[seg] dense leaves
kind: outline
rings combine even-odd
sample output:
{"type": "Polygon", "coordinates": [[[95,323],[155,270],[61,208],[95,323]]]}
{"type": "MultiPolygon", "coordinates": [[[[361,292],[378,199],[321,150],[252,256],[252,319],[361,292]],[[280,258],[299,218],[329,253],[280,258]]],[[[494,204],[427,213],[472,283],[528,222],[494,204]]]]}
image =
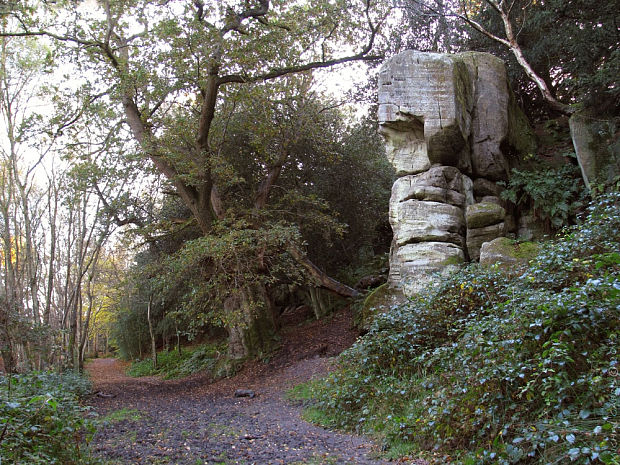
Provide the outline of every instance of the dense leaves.
{"type": "Polygon", "coordinates": [[[199,346],[191,348],[183,348],[179,351],[163,351],[158,354],[158,368],[154,370],[150,359],[145,360],[133,363],[127,371],[128,375],[136,377],[159,375],[166,379],[181,378],[199,372],[205,372],[214,373],[219,359],[226,351],[225,344],[220,343],[216,344],[203,344],[199,346]]]}
{"type": "MultiPolygon", "coordinates": [[[[592,0],[549,0],[533,2],[524,0],[512,3],[510,16],[522,50],[535,71],[543,78],[555,96],[564,102],[572,104],[578,103],[592,109],[599,114],[612,114],[617,111],[620,103],[616,76],[619,63],[617,26],[619,19],[617,5],[613,2],[599,2],[592,0]]],[[[530,114],[538,113],[544,105],[540,100],[540,94],[517,63],[514,57],[505,47],[493,43],[481,34],[474,33],[466,47],[491,52],[504,58],[508,65],[510,77],[523,104],[530,114]]],[[[479,9],[477,17],[488,30],[501,35],[503,27],[499,16],[489,7],[479,9]]]]}
{"type": "MultiPolygon", "coordinates": [[[[137,254],[125,295],[118,304],[119,312],[114,334],[122,356],[131,358],[144,356],[149,339],[146,312],[149,295],[153,296],[152,315],[159,347],[179,332],[183,340],[195,338],[216,326],[223,327],[239,323],[246,317],[232,303],[243,299],[256,316],[269,307],[260,287],[285,304],[300,297],[289,292],[289,286],[310,284],[308,276],[288,252],[291,246],[306,250],[314,263],[336,274],[346,265],[355,266],[376,252],[388,250],[390,237],[386,206],[391,186],[392,173],[374,124],[368,121],[348,124],[344,113],[309,91],[305,94],[279,96],[256,96],[254,101],[237,94],[236,107],[245,109],[226,120],[227,139],[220,145],[218,171],[222,178],[219,193],[229,206],[225,218],[215,224],[210,234],[202,234],[189,217],[190,213],[175,196],[167,196],[159,209],[154,209],[151,225],[143,230],[150,246],[137,254]],[[264,205],[257,207],[257,192],[271,167],[279,166],[280,174],[264,205]]],[[[346,282],[352,285],[359,276],[346,282]]],[[[298,305],[304,302],[296,299],[293,304],[298,305]]]]}
{"type": "Polygon", "coordinates": [[[378,317],[367,335],[342,356],[339,370],[315,387],[316,407],[326,412],[332,424],[381,434],[390,446],[401,447],[404,442],[414,448],[433,450],[458,458],[459,463],[594,463],[618,463],[617,449],[619,384],[617,350],[620,327],[620,256],[617,250],[620,229],[619,194],[599,198],[582,224],[566,231],[565,236],[545,246],[540,255],[527,267],[512,271],[511,278],[499,269],[471,266],[451,277],[436,289],[378,317]]]}
{"type": "MultiPolygon", "coordinates": [[[[225,305],[226,301],[248,298],[250,307],[263,305],[260,296],[246,295],[242,293],[246,290],[272,285],[284,277],[291,279],[295,276],[296,264],[287,253],[288,243],[299,240],[296,228],[280,223],[267,224],[260,229],[250,227],[248,223],[242,221],[218,225],[216,234],[202,237],[186,243],[180,251],[164,260],[163,269],[156,284],[162,295],[169,295],[175,288],[181,290],[180,302],[183,310],[192,327],[199,327],[207,323],[226,325],[237,322],[243,316],[238,312],[232,312],[225,305]]],[[[297,270],[297,280],[303,280],[301,272],[297,270]]]]}
{"type": "Polygon", "coordinates": [[[572,164],[566,164],[558,168],[542,165],[530,170],[513,169],[506,190],[502,192],[501,197],[519,206],[533,209],[535,214],[552,229],[556,229],[562,226],[570,224],[574,220],[577,213],[584,205],[586,195],[583,182],[579,168],[572,164]]]}
{"type": "Polygon", "coordinates": [[[87,441],[94,431],[93,423],[85,418],[88,409],[80,406],[78,399],[90,391],[90,383],[83,378],[70,372],[64,374],[34,372],[24,375],[0,376],[0,454],[4,463],[19,464],[45,464],[74,465],[91,463],[87,447],[87,441]]]}

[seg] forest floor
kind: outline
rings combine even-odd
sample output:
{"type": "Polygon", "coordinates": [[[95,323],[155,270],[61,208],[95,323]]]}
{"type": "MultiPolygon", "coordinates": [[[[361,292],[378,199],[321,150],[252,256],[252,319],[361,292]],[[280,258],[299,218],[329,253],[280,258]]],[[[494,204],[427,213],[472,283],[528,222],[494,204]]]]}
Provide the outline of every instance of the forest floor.
{"type": "Polygon", "coordinates": [[[334,356],[352,344],[357,336],[351,320],[351,312],[345,309],[324,320],[308,322],[302,311],[290,316],[283,326],[281,347],[269,362],[250,362],[234,377],[214,381],[205,375],[194,375],[180,380],[163,380],[157,377],[132,378],[125,375],[126,364],[114,359],[96,359],[86,365],[94,384],[94,390],[113,397],[92,397],[90,404],[103,420],[91,444],[94,455],[103,459],[107,465],[126,464],[244,464],[248,465],[291,464],[384,464],[377,446],[368,438],[326,430],[306,422],[300,417],[302,407],[287,400],[285,391],[298,384],[328,372],[334,356]],[[233,393],[238,389],[249,389],[257,393],[255,398],[236,398],[233,393]]]}

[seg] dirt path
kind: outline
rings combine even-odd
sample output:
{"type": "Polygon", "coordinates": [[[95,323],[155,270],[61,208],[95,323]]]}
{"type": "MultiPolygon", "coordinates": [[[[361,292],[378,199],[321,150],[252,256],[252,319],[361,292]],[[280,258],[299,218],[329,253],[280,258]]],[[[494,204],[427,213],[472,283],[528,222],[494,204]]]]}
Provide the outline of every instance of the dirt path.
{"type": "Polygon", "coordinates": [[[195,376],[181,380],[165,381],[153,377],[134,379],[124,375],[125,366],[113,359],[97,359],[88,366],[97,391],[116,396],[112,398],[93,398],[93,406],[100,415],[112,415],[109,422],[96,434],[92,447],[96,455],[105,459],[107,464],[261,464],[384,464],[378,457],[376,447],[366,438],[327,431],[300,419],[301,408],[290,403],[283,397],[287,389],[303,381],[327,372],[332,356],[353,342],[356,335],[351,329],[350,315],[342,311],[327,322],[317,322],[301,326],[292,326],[283,333],[283,348],[269,364],[255,363],[248,366],[236,377],[211,383],[206,376],[195,376]],[[234,391],[239,388],[254,390],[257,395],[254,399],[233,397],[234,391]]]}

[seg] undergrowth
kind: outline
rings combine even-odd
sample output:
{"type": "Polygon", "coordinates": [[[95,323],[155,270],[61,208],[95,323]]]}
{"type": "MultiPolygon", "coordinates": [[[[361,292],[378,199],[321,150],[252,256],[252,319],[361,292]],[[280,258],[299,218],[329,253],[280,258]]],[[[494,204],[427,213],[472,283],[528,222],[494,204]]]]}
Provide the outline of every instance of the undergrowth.
{"type": "MultiPolygon", "coordinates": [[[[512,169],[510,180],[501,195],[504,199],[510,201],[516,205],[524,205],[532,209],[538,218],[545,223],[550,230],[556,231],[562,226],[571,224],[576,214],[584,205],[587,195],[579,168],[570,162],[560,167],[554,167],[542,164],[531,170],[524,170],[512,169]]],[[[574,153],[565,156],[576,157],[574,153]]]]}
{"type": "Polygon", "coordinates": [[[34,372],[26,374],[0,376],[0,464],[60,464],[64,465],[97,463],[90,457],[87,445],[94,432],[94,422],[86,418],[88,408],[80,406],[79,398],[90,392],[90,383],[84,378],[70,372],[63,374],[43,372],[34,372]]]}
{"type": "Polygon", "coordinates": [[[135,362],[131,365],[127,371],[128,375],[133,377],[152,376],[156,375],[161,376],[165,379],[171,379],[184,377],[202,371],[207,371],[214,372],[220,360],[220,355],[226,353],[225,343],[213,343],[209,344],[203,344],[196,347],[188,348],[182,348],[179,354],[179,350],[169,351],[162,351],[158,353],[158,364],[157,369],[153,369],[152,359],[148,358],[141,361],[135,362]]]}
{"type": "Polygon", "coordinates": [[[337,370],[323,380],[298,389],[292,395],[305,400],[311,419],[328,426],[377,435],[391,455],[421,451],[435,463],[485,464],[556,464],[619,463],[620,382],[617,351],[620,333],[620,193],[599,197],[582,224],[567,230],[560,238],[544,245],[538,257],[521,269],[512,269],[510,275],[494,267],[469,266],[408,303],[377,316],[368,334],[340,356],[337,370]]]}

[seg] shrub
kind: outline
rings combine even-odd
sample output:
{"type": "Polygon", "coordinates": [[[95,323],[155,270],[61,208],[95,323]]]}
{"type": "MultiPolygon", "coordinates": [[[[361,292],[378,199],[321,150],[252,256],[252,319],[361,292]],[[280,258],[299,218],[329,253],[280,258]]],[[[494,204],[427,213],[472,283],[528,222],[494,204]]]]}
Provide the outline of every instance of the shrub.
{"type": "Polygon", "coordinates": [[[71,373],[62,374],[34,372],[29,374],[5,376],[0,377],[0,456],[4,459],[2,463],[29,464],[84,464],[93,463],[86,446],[94,431],[93,423],[85,418],[86,408],[79,405],[79,398],[90,391],[90,384],[85,378],[71,373]]]}
{"type": "Polygon", "coordinates": [[[224,343],[215,343],[211,344],[204,344],[192,349],[184,348],[180,351],[163,351],[158,354],[158,367],[155,371],[152,366],[152,359],[148,358],[138,362],[133,363],[128,369],[127,374],[134,377],[149,376],[157,375],[162,376],[166,379],[180,378],[201,371],[207,370],[213,372],[218,362],[219,354],[226,353],[226,348],[224,343]]]}
{"type": "Polygon", "coordinates": [[[531,170],[523,170],[513,169],[507,188],[501,195],[505,200],[509,200],[516,205],[524,205],[529,208],[533,208],[536,215],[548,224],[549,228],[555,230],[567,225],[574,219],[576,214],[584,205],[586,193],[579,168],[571,164],[567,164],[557,168],[543,165],[531,170]]]}
{"type": "Polygon", "coordinates": [[[311,386],[315,401],[310,407],[324,411],[326,424],[381,435],[389,449],[408,443],[422,449],[464,464],[559,463],[619,463],[617,448],[620,392],[616,351],[620,334],[620,236],[619,193],[599,198],[582,224],[567,230],[559,239],[544,246],[538,258],[508,277],[498,269],[471,265],[428,292],[377,317],[368,334],[340,357],[338,369],[324,380],[311,386]]]}

